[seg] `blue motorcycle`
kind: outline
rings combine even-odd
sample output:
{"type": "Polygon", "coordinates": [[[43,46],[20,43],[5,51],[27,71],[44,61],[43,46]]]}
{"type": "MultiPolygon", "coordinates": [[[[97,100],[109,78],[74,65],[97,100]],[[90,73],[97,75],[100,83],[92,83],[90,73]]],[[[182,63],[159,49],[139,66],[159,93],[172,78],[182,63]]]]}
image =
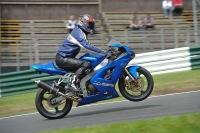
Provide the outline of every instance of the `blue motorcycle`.
{"type": "Polygon", "coordinates": [[[80,57],[80,59],[89,61],[91,63],[93,70],[82,79],[80,83],[80,87],[83,92],[78,92],[71,91],[70,86],[69,80],[73,73],[73,72],[57,68],[52,61],[44,64],[31,65],[37,72],[42,73],[47,73],[51,75],[58,75],[60,76],[59,80],[52,83],[46,83],[41,80],[35,80],[36,85],[40,88],[36,96],[35,101],[36,107],[39,113],[43,116],[49,119],[56,119],[61,118],[67,115],[71,109],[73,102],[78,102],[77,106],[80,106],[100,101],[119,97],[120,92],[122,96],[131,101],[141,101],[145,99],[150,95],[152,91],[154,86],[154,82],[152,77],[150,73],[144,68],[140,66],[136,65],[131,66],[127,66],[130,61],[135,57],[135,53],[127,46],[121,44],[113,40],[109,41],[109,50],[108,50],[111,54],[106,56],[102,56],[93,54],[86,54],[80,57]],[[118,87],[116,84],[118,81],[118,87]]]}

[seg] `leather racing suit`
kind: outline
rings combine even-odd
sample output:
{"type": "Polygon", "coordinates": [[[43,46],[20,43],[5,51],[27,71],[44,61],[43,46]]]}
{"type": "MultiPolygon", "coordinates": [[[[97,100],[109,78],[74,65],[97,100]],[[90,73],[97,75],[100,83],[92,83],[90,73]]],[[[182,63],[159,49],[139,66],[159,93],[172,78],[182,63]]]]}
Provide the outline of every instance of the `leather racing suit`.
{"type": "Polygon", "coordinates": [[[83,30],[77,26],[76,26],[68,37],[64,40],[63,44],[59,47],[56,57],[56,62],[57,66],[63,69],[67,70],[76,71],[75,74],[79,80],[80,79],[81,79],[92,70],[90,62],[83,60],[82,60],[75,58],[80,51],[81,48],[83,48],[92,53],[103,55],[107,54],[102,50],[90,44],[88,40],[87,39],[87,33],[83,32],[85,31],[83,30]]]}

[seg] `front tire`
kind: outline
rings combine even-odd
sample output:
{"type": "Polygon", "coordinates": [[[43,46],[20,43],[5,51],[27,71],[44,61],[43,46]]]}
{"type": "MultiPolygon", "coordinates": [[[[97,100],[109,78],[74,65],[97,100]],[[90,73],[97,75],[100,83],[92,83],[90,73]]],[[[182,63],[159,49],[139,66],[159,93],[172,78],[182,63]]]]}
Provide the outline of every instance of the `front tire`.
{"type": "Polygon", "coordinates": [[[50,119],[58,119],[63,117],[67,115],[71,109],[72,107],[72,102],[73,104],[72,100],[66,99],[64,102],[64,100],[59,103],[53,104],[55,105],[50,105],[50,102],[49,102],[52,97],[53,99],[53,95],[42,89],[39,89],[36,95],[35,102],[36,107],[39,113],[44,117],[50,119]]]}
{"type": "Polygon", "coordinates": [[[138,76],[136,80],[132,81],[132,80],[128,78],[128,76],[124,73],[119,80],[118,84],[120,93],[127,99],[131,101],[135,101],[135,102],[144,100],[145,99],[151,94],[154,86],[154,83],[152,75],[144,68],[141,67],[137,69],[137,76],[138,76]]]}

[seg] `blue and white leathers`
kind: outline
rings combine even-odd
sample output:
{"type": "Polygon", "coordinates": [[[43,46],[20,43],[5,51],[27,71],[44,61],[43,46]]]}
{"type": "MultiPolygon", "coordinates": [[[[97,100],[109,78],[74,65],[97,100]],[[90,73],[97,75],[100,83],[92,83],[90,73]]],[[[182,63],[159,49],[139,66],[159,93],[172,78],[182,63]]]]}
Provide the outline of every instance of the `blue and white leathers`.
{"type": "MultiPolygon", "coordinates": [[[[80,84],[82,89],[82,90],[86,90],[86,86],[85,82],[89,80],[92,85],[98,90],[98,93],[96,94],[84,95],[84,91],[83,93],[83,97],[84,96],[77,106],[79,106],[96,102],[103,100],[119,97],[119,96],[115,88],[115,85],[118,80],[122,75],[124,73],[125,67],[129,72],[133,78],[137,78],[137,69],[141,67],[137,65],[127,67],[127,65],[133,58],[134,52],[127,46],[120,44],[110,44],[110,47],[116,48],[124,47],[122,48],[126,51],[119,55],[116,59],[109,62],[106,56],[99,55],[95,54],[87,54],[83,55],[80,59],[89,61],[92,65],[93,71],[87,75],[82,79],[80,84]],[[112,69],[112,72],[109,79],[106,79],[105,76],[110,69],[112,69]]],[[[61,70],[57,68],[53,65],[53,61],[48,63],[40,65],[32,65],[30,66],[38,71],[47,73],[53,75],[58,74],[63,75],[69,72],[62,70],[61,70]]]]}
{"type": "Polygon", "coordinates": [[[58,54],[62,56],[63,57],[74,57],[74,59],[79,52],[80,52],[80,48],[84,48],[85,49],[89,52],[91,53],[91,52],[93,53],[105,55],[106,53],[102,50],[90,44],[88,40],[87,39],[86,34],[77,26],[76,26],[68,37],[65,39],[63,43],[58,50],[58,54]]]}

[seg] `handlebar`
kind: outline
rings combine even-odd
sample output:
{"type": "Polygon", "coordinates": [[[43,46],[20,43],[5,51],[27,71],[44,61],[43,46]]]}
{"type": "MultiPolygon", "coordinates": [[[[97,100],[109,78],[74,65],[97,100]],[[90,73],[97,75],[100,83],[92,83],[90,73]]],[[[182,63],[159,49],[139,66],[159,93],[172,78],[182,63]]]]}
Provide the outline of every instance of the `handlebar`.
{"type": "Polygon", "coordinates": [[[117,51],[112,47],[110,45],[108,52],[107,53],[111,52],[110,53],[112,54],[108,56],[107,54],[107,58],[111,59],[110,58],[116,59],[123,51],[122,49],[118,48],[117,51]]]}

